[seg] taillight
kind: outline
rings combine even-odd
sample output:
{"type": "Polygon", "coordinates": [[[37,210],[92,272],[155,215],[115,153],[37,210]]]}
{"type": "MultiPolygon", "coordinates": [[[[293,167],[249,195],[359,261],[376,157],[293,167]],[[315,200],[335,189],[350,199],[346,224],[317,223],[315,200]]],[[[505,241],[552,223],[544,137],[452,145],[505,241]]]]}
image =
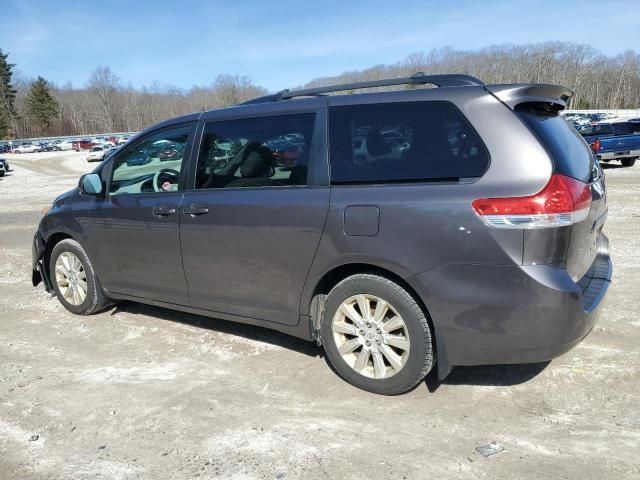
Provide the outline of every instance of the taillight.
{"type": "Polygon", "coordinates": [[[570,225],[584,220],[588,216],[591,204],[591,190],[590,186],[573,178],[554,173],[547,185],[538,193],[534,195],[521,197],[494,198],[480,199],[473,201],[472,206],[485,223],[491,226],[499,228],[517,228],[528,229],[554,227],[570,225]]]}
{"type": "Polygon", "coordinates": [[[599,139],[594,140],[596,141],[591,142],[590,147],[591,145],[592,150],[597,153],[598,152],[600,151],[601,147],[601,143],[599,139]]]}

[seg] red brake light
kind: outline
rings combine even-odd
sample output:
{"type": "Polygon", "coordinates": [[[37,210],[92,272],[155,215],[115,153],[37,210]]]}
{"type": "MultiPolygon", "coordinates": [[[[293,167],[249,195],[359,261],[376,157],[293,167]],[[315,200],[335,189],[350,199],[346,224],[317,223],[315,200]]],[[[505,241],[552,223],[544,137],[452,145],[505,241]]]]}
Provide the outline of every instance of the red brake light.
{"type": "Polygon", "coordinates": [[[489,225],[504,228],[540,228],[567,225],[583,220],[588,214],[591,203],[591,191],[590,186],[575,179],[554,173],[546,186],[539,193],[530,196],[516,197],[479,199],[474,201],[472,205],[477,214],[489,225]]]}
{"type": "Polygon", "coordinates": [[[601,148],[601,143],[599,139],[597,139],[590,144],[590,145],[594,152],[599,152],[601,148]]]}

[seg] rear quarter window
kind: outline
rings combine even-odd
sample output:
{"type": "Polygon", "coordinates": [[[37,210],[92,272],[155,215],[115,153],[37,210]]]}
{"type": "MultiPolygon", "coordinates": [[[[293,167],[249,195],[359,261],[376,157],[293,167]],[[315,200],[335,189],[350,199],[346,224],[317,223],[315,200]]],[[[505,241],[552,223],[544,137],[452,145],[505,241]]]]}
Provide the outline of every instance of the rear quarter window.
{"type": "Polygon", "coordinates": [[[488,168],[489,160],[488,151],[480,138],[461,112],[450,102],[412,102],[330,107],[330,156],[332,184],[348,184],[439,181],[456,181],[481,177],[488,168]]]}
{"type": "Polygon", "coordinates": [[[559,114],[557,110],[548,104],[530,103],[524,103],[516,106],[515,111],[519,118],[528,126],[548,152],[552,159],[555,172],[588,183],[591,179],[594,162],[594,156],[589,146],[579,133],[559,114]]]}

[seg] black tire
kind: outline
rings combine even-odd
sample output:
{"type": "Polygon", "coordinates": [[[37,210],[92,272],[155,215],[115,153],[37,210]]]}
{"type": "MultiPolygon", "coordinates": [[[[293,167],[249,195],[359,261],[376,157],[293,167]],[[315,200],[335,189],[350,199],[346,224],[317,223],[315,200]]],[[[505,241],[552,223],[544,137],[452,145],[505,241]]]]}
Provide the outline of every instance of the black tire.
{"type": "Polygon", "coordinates": [[[82,315],[87,315],[98,312],[111,304],[111,302],[105,295],[101,287],[92,265],[86,253],[81,245],[76,241],[72,239],[64,239],[57,243],[54,247],[51,253],[49,263],[49,270],[53,287],[57,297],[60,302],[66,309],[75,314],[82,315]],[[75,255],[81,263],[86,276],[87,284],[87,288],[86,297],[82,303],[78,305],[74,305],[68,302],[64,297],[56,280],[55,267],[58,257],[65,252],[69,252],[75,255]]]}
{"type": "Polygon", "coordinates": [[[636,160],[636,158],[624,158],[626,159],[622,159],[621,162],[622,166],[627,167],[631,167],[635,164],[636,160]]]}
{"type": "Polygon", "coordinates": [[[358,274],[347,278],[336,285],[327,295],[321,320],[321,336],[324,349],[328,359],[339,375],[348,382],[357,387],[370,392],[385,395],[396,395],[409,391],[425,378],[433,366],[433,349],[431,332],[426,314],[411,295],[396,283],[384,277],[373,274],[358,274]],[[406,363],[398,372],[388,378],[376,379],[361,374],[351,367],[339,352],[332,330],[333,317],[342,303],[348,298],[358,294],[375,295],[392,305],[405,322],[409,336],[410,347],[406,363]]]}

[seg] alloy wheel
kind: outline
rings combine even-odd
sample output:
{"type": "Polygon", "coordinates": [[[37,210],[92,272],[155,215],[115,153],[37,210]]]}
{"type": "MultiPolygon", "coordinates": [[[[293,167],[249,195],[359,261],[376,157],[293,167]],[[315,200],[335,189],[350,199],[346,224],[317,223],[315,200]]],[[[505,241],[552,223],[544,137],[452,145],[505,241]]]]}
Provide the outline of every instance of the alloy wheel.
{"type": "Polygon", "coordinates": [[[70,304],[76,306],[80,305],[85,301],[87,294],[87,280],[83,265],[76,255],[70,252],[63,252],[58,257],[55,264],[55,275],[56,283],[64,299],[70,304]]]}
{"type": "Polygon", "coordinates": [[[347,364],[358,373],[369,378],[382,379],[392,377],[402,370],[408,360],[410,349],[410,340],[407,326],[401,316],[393,306],[383,299],[374,295],[364,294],[358,294],[344,300],[334,315],[332,322],[332,330],[335,343],[339,353],[347,364]]]}

